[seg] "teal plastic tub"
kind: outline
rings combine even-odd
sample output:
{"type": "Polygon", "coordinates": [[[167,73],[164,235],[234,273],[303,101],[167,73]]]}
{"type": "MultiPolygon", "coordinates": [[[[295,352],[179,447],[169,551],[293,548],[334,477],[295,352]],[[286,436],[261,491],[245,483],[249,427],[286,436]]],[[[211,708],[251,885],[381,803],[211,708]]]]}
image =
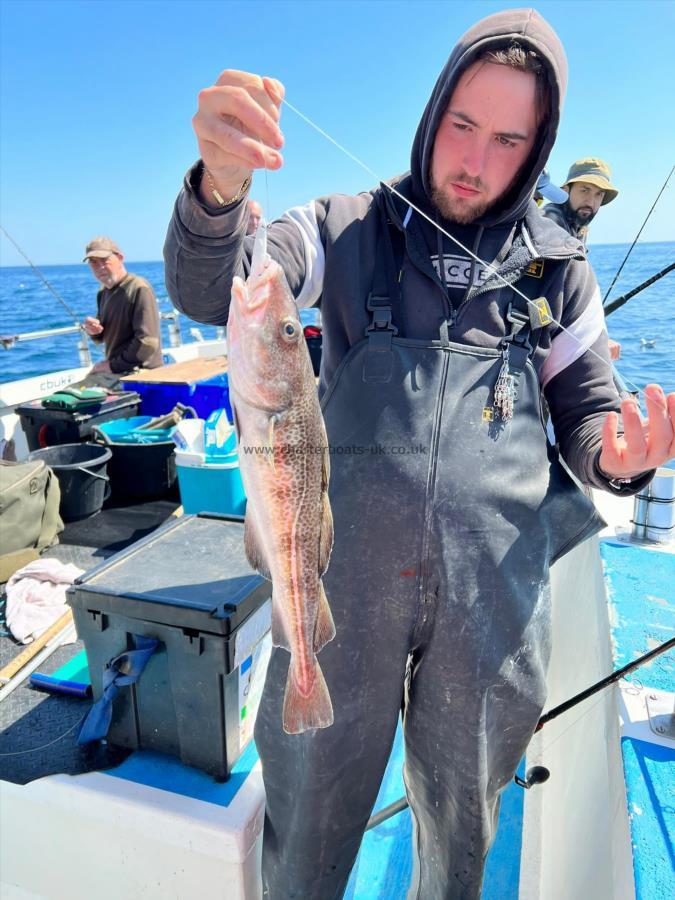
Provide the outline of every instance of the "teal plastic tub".
{"type": "Polygon", "coordinates": [[[246,499],[236,452],[226,457],[218,457],[216,462],[210,457],[198,454],[176,451],[176,466],[182,504],[185,514],[214,513],[225,515],[244,515],[246,507],[246,499]]]}

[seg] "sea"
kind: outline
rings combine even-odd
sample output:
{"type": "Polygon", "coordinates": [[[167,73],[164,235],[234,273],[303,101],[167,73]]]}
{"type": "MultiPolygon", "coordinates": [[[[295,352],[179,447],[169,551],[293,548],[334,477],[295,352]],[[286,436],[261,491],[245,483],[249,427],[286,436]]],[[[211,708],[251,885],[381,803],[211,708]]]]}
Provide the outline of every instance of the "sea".
{"type": "MultiPolygon", "coordinates": [[[[630,389],[641,388],[651,382],[659,382],[666,391],[675,391],[675,270],[641,292],[608,318],[608,334],[622,346],[618,371],[630,389]]],[[[73,324],[73,319],[32,267],[0,267],[0,338],[73,324]]],[[[0,383],[79,366],[76,333],[14,344],[10,349],[0,348],[0,383]]],[[[95,314],[97,284],[86,264],[40,267],[40,271],[53,290],[79,318],[95,314]]],[[[628,292],[675,260],[675,242],[640,243],[635,246],[610,295],[610,300],[628,292]]],[[[591,245],[589,257],[595,271],[603,297],[625,257],[630,244],[591,245]]],[[[128,262],[128,270],[146,278],[155,289],[161,313],[173,310],[164,283],[164,267],[162,262],[128,262]]],[[[216,337],[216,328],[197,324],[181,314],[179,321],[183,342],[189,342],[201,336],[205,339],[216,337]]],[[[162,320],[163,345],[169,347],[168,323],[162,320]]],[[[94,361],[102,357],[102,350],[90,343],[94,361]]]]}

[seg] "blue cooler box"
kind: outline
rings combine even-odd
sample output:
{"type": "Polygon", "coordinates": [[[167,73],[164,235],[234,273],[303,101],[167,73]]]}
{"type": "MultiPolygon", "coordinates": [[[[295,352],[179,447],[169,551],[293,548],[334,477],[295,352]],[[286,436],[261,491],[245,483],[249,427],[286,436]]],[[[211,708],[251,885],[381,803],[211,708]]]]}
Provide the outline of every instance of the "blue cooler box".
{"type": "Polygon", "coordinates": [[[177,450],[175,454],[181,500],[185,514],[213,513],[224,515],[245,515],[246,499],[236,452],[223,456],[215,457],[193,452],[182,452],[177,450]]]}
{"type": "Polygon", "coordinates": [[[231,423],[233,419],[229,398],[229,385],[227,373],[222,373],[208,379],[191,383],[169,383],[136,381],[128,382],[128,386],[140,395],[141,403],[141,411],[144,415],[161,416],[170,412],[178,402],[194,409],[198,418],[207,419],[211,412],[220,408],[224,408],[231,423]]]}

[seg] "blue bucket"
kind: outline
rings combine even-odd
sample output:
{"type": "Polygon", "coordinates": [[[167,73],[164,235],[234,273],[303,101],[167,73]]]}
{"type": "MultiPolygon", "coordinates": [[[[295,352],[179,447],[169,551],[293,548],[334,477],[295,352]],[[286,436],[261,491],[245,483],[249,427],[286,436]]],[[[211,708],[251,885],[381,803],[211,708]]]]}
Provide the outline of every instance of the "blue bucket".
{"type": "Polygon", "coordinates": [[[153,444],[171,441],[171,435],[174,428],[145,430],[142,426],[147,425],[154,417],[147,415],[109,421],[96,426],[96,430],[102,433],[109,443],[142,444],[153,444]]]}
{"type": "Polygon", "coordinates": [[[245,515],[246,498],[236,453],[217,458],[205,457],[202,465],[183,465],[181,460],[191,455],[176,452],[176,465],[182,504],[185,514],[212,513],[227,515],[245,515]]]}

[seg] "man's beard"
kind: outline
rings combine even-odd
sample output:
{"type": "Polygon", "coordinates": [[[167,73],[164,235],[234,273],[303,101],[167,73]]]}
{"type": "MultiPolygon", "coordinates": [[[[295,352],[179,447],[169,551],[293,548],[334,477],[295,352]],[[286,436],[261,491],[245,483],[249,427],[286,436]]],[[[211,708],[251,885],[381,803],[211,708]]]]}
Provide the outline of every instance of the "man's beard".
{"type": "MultiPolygon", "coordinates": [[[[596,213],[591,210],[589,215],[580,215],[578,210],[573,210],[568,199],[563,205],[564,212],[568,222],[574,227],[578,229],[584,226],[588,226],[595,217],[596,213]]],[[[591,209],[588,206],[587,209],[591,209]]]]}
{"type": "Polygon", "coordinates": [[[474,200],[452,196],[450,186],[452,182],[463,184],[470,188],[478,189],[485,186],[478,178],[470,178],[464,175],[446,177],[443,184],[447,186],[445,190],[434,182],[433,177],[430,172],[431,192],[431,201],[440,212],[444,219],[460,224],[469,224],[483,216],[492,205],[492,201],[480,200],[474,200]]]}

